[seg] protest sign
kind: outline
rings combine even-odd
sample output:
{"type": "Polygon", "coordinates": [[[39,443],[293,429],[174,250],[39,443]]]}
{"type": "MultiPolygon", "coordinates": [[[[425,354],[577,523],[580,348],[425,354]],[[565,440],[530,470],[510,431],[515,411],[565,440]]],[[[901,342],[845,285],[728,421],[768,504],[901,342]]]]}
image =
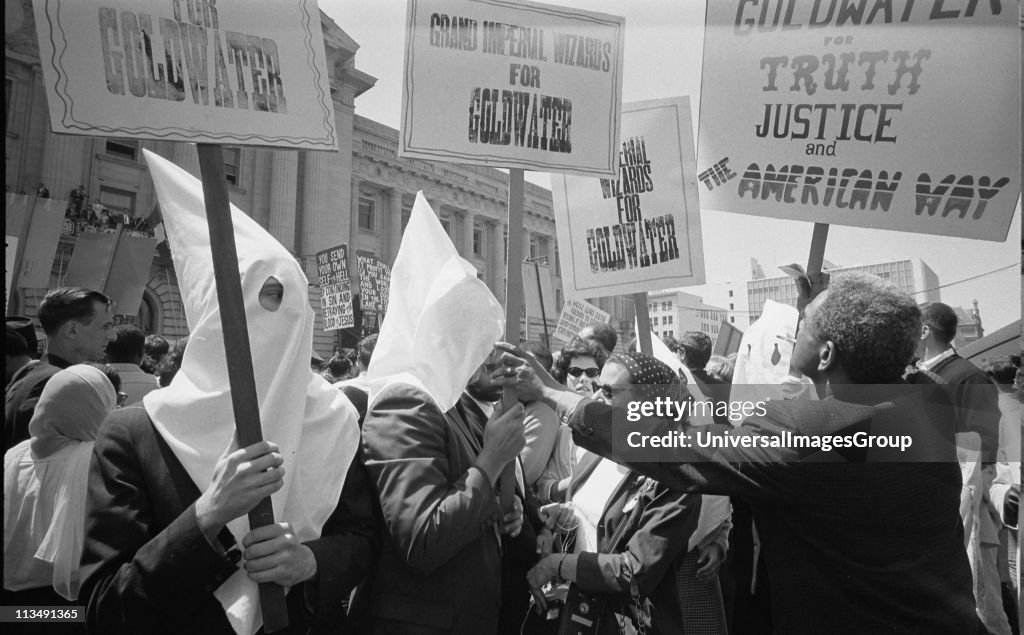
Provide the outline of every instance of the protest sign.
{"type": "Polygon", "coordinates": [[[359,269],[360,305],[362,311],[376,313],[386,313],[389,295],[391,267],[375,257],[357,254],[357,264],[359,269]]]}
{"type": "Polygon", "coordinates": [[[738,351],[743,332],[727,321],[723,321],[720,326],[713,350],[713,355],[727,356],[738,351]]]}
{"type": "Polygon", "coordinates": [[[569,299],[564,304],[554,335],[556,339],[567,342],[577,335],[585,327],[597,323],[608,323],[611,314],[583,300],[577,299],[569,299]]]}
{"type": "Polygon", "coordinates": [[[400,150],[400,156],[511,168],[610,176],[615,168],[621,96],[624,19],[587,11],[518,0],[408,0],[400,150]]]}
{"type": "Polygon", "coordinates": [[[524,296],[527,314],[530,318],[543,319],[553,319],[556,314],[554,287],[550,267],[534,262],[525,262],[522,266],[522,272],[524,291],[524,296]]]}
{"type": "Polygon", "coordinates": [[[1018,11],[1015,3],[883,2],[850,2],[799,0],[775,3],[730,0],[708,3],[701,102],[698,161],[701,205],[707,209],[797,220],[1001,241],[1005,240],[1020,190],[1019,45],[1018,11]]]}
{"type": "Polygon", "coordinates": [[[54,132],[154,139],[331,150],[337,150],[335,122],[318,7],[315,0],[296,0],[286,3],[221,0],[217,2],[181,2],[177,0],[108,0],[98,3],[69,0],[34,1],[34,9],[51,122],[54,132]]]}
{"type": "Polygon", "coordinates": [[[563,289],[568,297],[593,297],[661,290],[667,288],[703,284],[705,277],[689,99],[685,97],[624,104],[618,179],[597,179],[572,176],[552,176],[553,203],[561,257],[563,289]]]}
{"type": "Polygon", "coordinates": [[[344,244],[336,247],[318,252],[316,258],[322,301],[321,313],[325,332],[355,326],[350,277],[347,268],[347,245],[344,244]]]}

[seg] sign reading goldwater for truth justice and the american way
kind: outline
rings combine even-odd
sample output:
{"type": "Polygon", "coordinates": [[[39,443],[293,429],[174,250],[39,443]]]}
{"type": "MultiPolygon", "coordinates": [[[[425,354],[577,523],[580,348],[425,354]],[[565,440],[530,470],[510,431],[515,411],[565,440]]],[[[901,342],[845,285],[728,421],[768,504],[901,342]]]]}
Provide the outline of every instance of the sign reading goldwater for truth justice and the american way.
{"type": "Polygon", "coordinates": [[[1001,241],[1006,238],[1020,190],[1020,75],[1018,3],[1005,0],[717,0],[708,3],[701,99],[698,161],[701,205],[708,209],[780,218],[1001,241]]]}
{"type": "Polygon", "coordinates": [[[621,98],[624,19],[587,11],[517,0],[408,0],[400,150],[401,156],[542,171],[610,176],[614,170],[621,98]]]}
{"type": "Polygon", "coordinates": [[[704,284],[705,275],[691,117],[688,97],[623,104],[622,129],[618,172],[614,180],[552,175],[553,202],[561,261],[563,288],[567,297],[589,298],[704,284]]]}
{"type": "Polygon", "coordinates": [[[337,150],[336,130],[318,6],[315,0],[277,0],[272,2],[244,0],[34,0],[34,10],[51,120],[54,132],[229,144],[267,145],[326,150],[337,150]]]}

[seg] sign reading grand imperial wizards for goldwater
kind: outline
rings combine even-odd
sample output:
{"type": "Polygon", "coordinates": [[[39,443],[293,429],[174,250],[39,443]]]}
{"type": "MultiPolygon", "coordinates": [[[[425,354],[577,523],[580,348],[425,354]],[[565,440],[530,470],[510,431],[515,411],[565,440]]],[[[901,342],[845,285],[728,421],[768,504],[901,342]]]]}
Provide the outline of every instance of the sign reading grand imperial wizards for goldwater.
{"type": "Polygon", "coordinates": [[[1020,190],[1020,76],[1018,3],[1005,0],[717,0],[708,3],[701,102],[698,157],[701,203],[703,208],[781,218],[1001,241],[1006,238],[1020,190]]]}
{"type": "Polygon", "coordinates": [[[606,177],[614,173],[621,97],[624,20],[619,17],[519,0],[408,0],[400,152],[401,156],[606,177]]]}
{"type": "Polygon", "coordinates": [[[619,167],[615,180],[552,175],[553,202],[560,252],[563,286],[567,297],[589,298],[703,284],[705,276],[691,117],[688,97],[623,104],[619,167]]]}
{"type": "Polygon", "coordinates": [[[319,11],[315,0],[94,0],[34,0],[34,9],[53,132],[230,144],[271,145],[336,151],[336,134],[319,11]]]}

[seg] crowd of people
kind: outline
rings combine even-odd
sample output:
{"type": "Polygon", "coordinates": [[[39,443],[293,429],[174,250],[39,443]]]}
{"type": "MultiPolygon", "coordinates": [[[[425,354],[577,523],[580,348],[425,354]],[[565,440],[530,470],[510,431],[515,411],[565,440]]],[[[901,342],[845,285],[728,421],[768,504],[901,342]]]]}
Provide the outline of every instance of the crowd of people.
{"type": "MultiPolygon", "coordinates": [[[[319,632],[563,633],[573,617],[594,633],[806,633],[839,632],[1017,633],[1016,524],[1019,513],[1020,395],[1024,377],[1018,356],[994,363],[984,372],[955,354],[956,314],[939,302],[923,307],[879,279],[855,275],[838,279],[805,309],[790,370],[809,379],[820,393],[777,403],[739,425],[717,416],[706,421],[645,418],[636,429],[681,430],[705,424],[712,433],[751,436],[902,430],[925,455],[901,458],[848,454],[838,461],[817,461],[798,450],[682,449],[670,460],[634,462],[614,442],[613,413],[634,401],[706,399],[727,404],[735,357],[712,356],[709,336],[693,331],[670,343],[676,357],[664,361],[621,345],[612,327],[595,323],[552,355],[542,344],[502,345],[476,365],[455,405],[446,411],[416,385],[389,385],[372,396],[368,374],[378,335],[324,362],[287,346],[272,356],[286,403],[305,392],[292,432],[246,448],[212,443],[206,424],[226,386],[201,348],[185,359],[187,337],[171,344],[132,325],[114,326],[107,297],[83,288],[54,289],[38,307],[47,352],[36,360],[23,318],[8,322],[5,413],[5,605],[85,605],[91,632],[239,632],[254,625],[244,617],[245,579],[285,586],[291,622],[319,632]],[[281,489],[292,469],[309,479],[292,488],[284,522],[237,537],[232,527],[258,500],[281,489]],[[513,505],[500,507],[499,475],[510,465],[515,476],[513,505]],[[502,387],[513,386],[523,406],[502,407],[502,387]],[[282,441],[304,457],[285,470],[282,441]],[[310,517],[310,490],[319,488],[318,514],[310,517]],[[965,493],[980,484],[982,494],[972,509],[965,493]]],[[[260,288],[260,307],[282,298],[260,288]]]]}
{"type": "MultiPolygon", "coordinates": [[[[83,232],[93,232],[117,229],[119,226],[124,230],[131,231],[148,236],[154,236],[154,229],[147,218],[124,211],[112,211],[97,198],[91,197],[84,186],[80,184],[69,192],[65,212],[65,225],[63,233],[73,235],[83,232]]],[[[44,183],[40,182],[33,191],[32,195],[38,198],[51,198],[50,191],[44,183]]],[[[25,195],[25,191],[19,191],[18,194],[25,195]]],[[[7,192],[11,193],[8,185],[7,192]]]]}

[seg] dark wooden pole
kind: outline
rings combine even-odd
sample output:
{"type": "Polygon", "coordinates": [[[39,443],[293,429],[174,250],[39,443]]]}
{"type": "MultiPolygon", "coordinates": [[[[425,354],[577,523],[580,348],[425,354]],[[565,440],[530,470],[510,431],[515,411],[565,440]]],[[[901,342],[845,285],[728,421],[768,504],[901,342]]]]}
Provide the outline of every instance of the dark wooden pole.
{"type": "MultiPolygon", "coordinates": [[[[261,423],[241,284],[221,145],[215,144],[197,144],[212,252],[214,273],[223,331],[230,389],[239,445],[245,448],[262,440],[261,423]]],[[[287,607],[283,587],[272,582],[258,585],[265,632],[269,633],[288,627],[287,607]]],[[[274,523],[272,500],[267,496],[248,515],[251,529],[274,523]]]]}

